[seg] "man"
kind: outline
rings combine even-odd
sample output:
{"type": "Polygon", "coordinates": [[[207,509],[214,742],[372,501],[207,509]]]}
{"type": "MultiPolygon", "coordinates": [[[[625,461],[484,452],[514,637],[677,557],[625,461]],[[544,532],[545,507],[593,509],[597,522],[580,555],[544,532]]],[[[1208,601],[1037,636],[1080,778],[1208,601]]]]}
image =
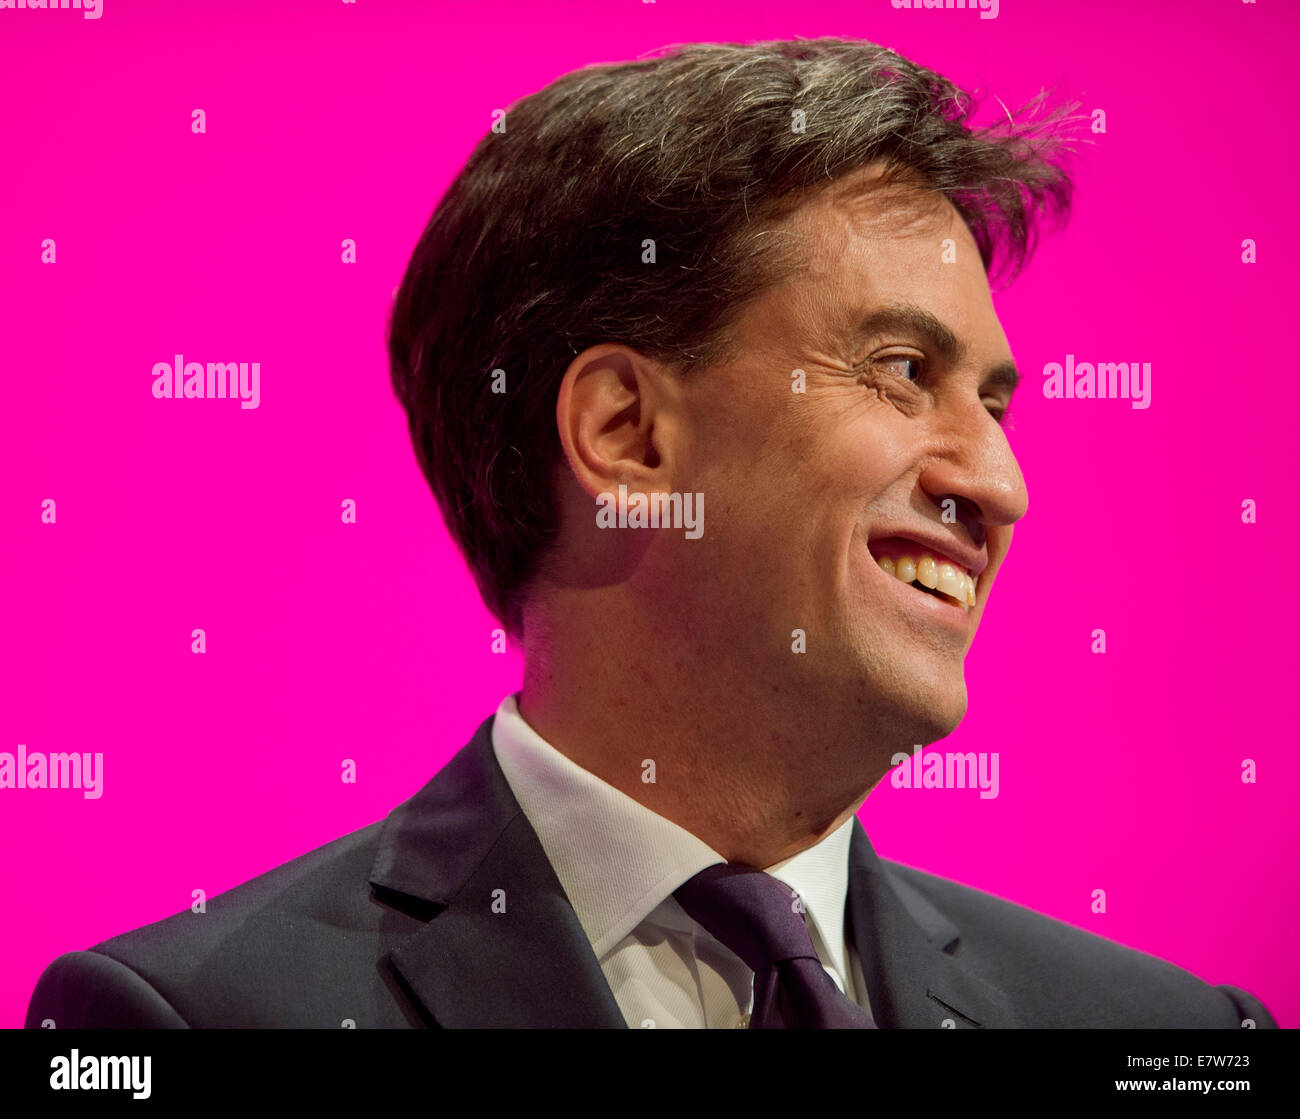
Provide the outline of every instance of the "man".
{"type": "Polygon", "coordinates": [[[1274,1024],[1255,998],[990,896],[876,856],[855,814],[896,754],[949,735],[966,713],[963,661],[1028,498],[1001,425],[1018,376],[991,301],[988,271],[996,259],[1018,267],[1030,255],[1036,214],[1063,217],[1071,191],[1046,139],[1018,127],[973,131],[966,98],[946,80],[870,43],[824,41],[688,47],[649,61],[577,71],[516,106],[478,147],[429,222],[397,296],[389,336],[394,388],[407,411],[417,456],[488,605],[525,652],[525,681],[425,789],[386,818],[213,899],[205,916],[182,914],[53,962],[34,993],[28,1023],[64,1026],[412,1026],[800,1028],[1221,1027],[1274,1024]]]}

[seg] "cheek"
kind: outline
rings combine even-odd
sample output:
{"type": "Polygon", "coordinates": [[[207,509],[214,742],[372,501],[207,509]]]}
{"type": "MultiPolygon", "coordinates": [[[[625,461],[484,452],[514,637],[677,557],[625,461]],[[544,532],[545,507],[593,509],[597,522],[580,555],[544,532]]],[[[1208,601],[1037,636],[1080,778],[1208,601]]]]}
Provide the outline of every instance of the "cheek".
{"type": "Polygon", "coordinates": [[[810,463],[819,470],[825,483],[858,500],[869,500],[897,484],[899,478],[905,475],[914,457],[911,438],[906,422],[901,417],[877,416],[869,422],[863,421],[826,437],[809,457],[810,463]]]}
{"type": "Polygon", "coordinates": [[[751,400],[747,406],[732,407],[699,448],[692,489],[705,491],[710,513],[721,528],[724,519],[745,535],[827,519],[830,507],[848,508],[855,518],[867,502],[896,485],[913,460],[912,432],[907,418],[878,401],[855,395],[832,401],[798,397],[793,401],[751,400]]]}

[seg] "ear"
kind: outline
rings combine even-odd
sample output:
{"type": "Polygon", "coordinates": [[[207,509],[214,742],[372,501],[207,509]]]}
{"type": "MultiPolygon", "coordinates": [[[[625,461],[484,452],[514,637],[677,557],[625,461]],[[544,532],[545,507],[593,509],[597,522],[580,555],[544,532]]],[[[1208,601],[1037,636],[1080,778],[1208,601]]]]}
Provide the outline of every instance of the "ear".
{"type": "Polygon", "coordinates": [[[641,492],[670,490],[674,468],[680,457],[677,443],[682,431],[679,384],[674,370],[626,346],[610,343],[590,347],[572,361],[562,379],[556,404],[556,421],[562,447],[577,482],[591,496],[615,492],[620,484],[641,492]]]}

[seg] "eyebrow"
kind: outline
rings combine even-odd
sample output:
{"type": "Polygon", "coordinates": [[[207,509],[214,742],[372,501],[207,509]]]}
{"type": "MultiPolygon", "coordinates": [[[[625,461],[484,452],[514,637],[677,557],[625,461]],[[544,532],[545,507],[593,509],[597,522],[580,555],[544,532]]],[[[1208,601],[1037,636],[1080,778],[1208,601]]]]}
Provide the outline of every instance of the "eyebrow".
{"type": "MultiPolygon", "coordinates": [[[[914,304],[889,304],[862,319],[853,333],[853,343],[895,332],[906,332],[924,338],[949,366],[961,363],[968,348],[947,326],[932,313],[914,304]]],[[[1011,395],[1023,380],[1013,361],[999,361],[985,371],[982,383],[1004,389],[1011,395]]]]}

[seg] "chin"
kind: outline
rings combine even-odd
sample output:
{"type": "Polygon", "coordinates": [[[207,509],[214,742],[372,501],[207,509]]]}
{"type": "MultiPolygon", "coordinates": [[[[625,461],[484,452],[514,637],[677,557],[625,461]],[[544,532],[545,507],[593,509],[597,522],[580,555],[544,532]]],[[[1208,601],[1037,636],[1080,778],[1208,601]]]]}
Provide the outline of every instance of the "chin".
{"type": "Polygon", "coordinates": [[[964,680],[960,680],[954,687],[931,692],[927,697],[924,708],[911,710],[907,714],[908,721],[914,729],[913,736],[915,743],[928,744],[948,736],[956,730],[966,714],[968,699],[964,680]]]}

